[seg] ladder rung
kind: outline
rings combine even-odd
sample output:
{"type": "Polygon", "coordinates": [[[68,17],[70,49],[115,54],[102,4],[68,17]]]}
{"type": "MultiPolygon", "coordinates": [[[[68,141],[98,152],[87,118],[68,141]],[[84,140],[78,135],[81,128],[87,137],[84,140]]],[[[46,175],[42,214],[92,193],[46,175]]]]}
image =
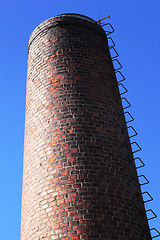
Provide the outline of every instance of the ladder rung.
{"type": "Polygon", "coordinates": [[[147,219],[147,220],[151,220],[157,217],[157,215],[155,213],[152,209],[148,209],[147,211],[146,209],[146,213],[149,212],[151,212],[154,216],[147,219]]]}

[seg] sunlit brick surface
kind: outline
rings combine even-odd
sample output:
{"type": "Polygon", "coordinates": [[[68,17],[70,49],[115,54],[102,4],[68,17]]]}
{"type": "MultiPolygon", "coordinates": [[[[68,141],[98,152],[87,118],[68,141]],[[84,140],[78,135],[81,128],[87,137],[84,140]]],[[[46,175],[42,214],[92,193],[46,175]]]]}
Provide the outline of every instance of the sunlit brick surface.
{"type": "Polygon", "coordinates": [[[24,157],[23,184],[22,211],[21,240],[50,240],[54,239],[69,240],[81,239],[122,240],[151,240],[142,199],[127,132],[120,98],[105,34],[101,28],[95,22],[88,19],[83,19],[76,15],[71,16],[63,15],[44,21],[32,33],[29,43],[28,70],[27,84],[25,138],[24,157]]]}

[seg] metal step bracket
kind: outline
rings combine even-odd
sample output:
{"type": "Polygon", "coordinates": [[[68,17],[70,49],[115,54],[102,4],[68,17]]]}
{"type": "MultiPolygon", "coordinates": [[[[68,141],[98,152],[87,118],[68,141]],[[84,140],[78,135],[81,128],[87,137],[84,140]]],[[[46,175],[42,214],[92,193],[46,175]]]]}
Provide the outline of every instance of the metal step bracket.
{"type": "Polygon", "coordinates": [[[120,95],[122,95],[128,92],[127,88],[121,83],[118,83],[119,91],[120,91],[120,95]],[[121,87],[120,88],[120,86],[121,86],[121,87]]]}
{"type": "Polygon", "coordinates": [[[155,228],[150,229],[150,232],[155,231],[157,231],[155,232],[159,234],[152,236],[151,237],[152,239],[158,237],[160,237],[160,232],[155,228]]]}
{"type": "Polygon", "coordinates": [[[142,186],[145,185],[149,183],[149,180],[144,175],[140,175],[138,177],[139,178],[139,182],[141,187],[142,186]],[[141,184],[140,181],[142,182],[141,184]],[[141,180],[140,180],[141,179],[141,180]]]}
{"type": "Polygon", "coordinates": [[[144,162],[142,161],[140,157],[135,157],[137,158],[134,158],[135,163],[138,162],[142,163],[141,164],[141,165],[136,164],[136,169],[141,168],[145,166],[144,162]],[[138,165],[138,166],[137,167],[137,165],[138,165]]]}
{"type": "Polygon", "coordinates": [[[133,154],[139,151],[141,151],[141,147],[139,146],[137,142],[133,142],[131,143],[130,144],[132,148],[132,154],[133,152],[133,154]],[[136,146],[137,147],[139,148],[137,150],[136,146]],[[136,149],[134,150],[133,151],[134,148],[136,149]],[[133,147],[134,145],[135,147],[133,147]]]}
{"type": "Polygon", "coordinates": [[[127,126],[129,137],[130,138],[131,138],[137,135],[137,133],[135,129],[131,126],[129,126],[128,128],[127,126]],[[131,133],[132,132],[134,133],[131,133]]]}
{"type": "Polygon", "coordinates": [[[110,23],[101,23],[101,28],[102,26],[107,36],[113,33],[114,31],[114,29],[110,23]]]}
{"type": "Polygon", "coordinates": [[[122,104],[123,105],[123,109],[125,109],[131,107],[131,105],[129,102],[125,97],[121,98],[122,104]],[[126,104],[127,104],[127,105],[126,104]],[[126,105],[126,106],[125,105],[126,105]]]}
{"type": "Polygon", "coordinates": [[[147,220],[151,220],[157,217],[157,215],[155,213],[152,209],[148,209],[147,211],[146,209],[147,219],[147,220]],[[149,217],[150,214],[147,213],[149,213],[153,214],[149,217]]]}
{"type": "Polygon", "coordinates": [[[117,79],[117,83],[123,82],[125,79],[124,75],[119,71],[116,71],[115,74],[117,79]]]}
{"type": "Polygon", "coordinates": [[[115,47],[115,44],[112,38],[110,37],[108,37],[108,45],[109,49],[111,49],[115,47]]]}
{"type": "Polygon", "coordinates": [[[132,115],[127,111],[128,112],[124,112],[126,123],[128,123],[134,121],[134,119],[132,115]]]}
{"type": "Polygon", "coordinates": [[[119,55],[117,51],[116,51],[114,47],[113,46],[110,50],[111,59],[113,60],[114,59],[118,57],[119,55]]]}
{"type": "Polygon", "coordinates": [[[146,191],[147,192],[143,192],[142,194],[144,203],[146,203],[153,200],[152,196],[146,191]],[[145,196],[148,196],[150,198],[145,200],[144,200],[145,196]]]}
{"type": "Polygon", "coordinates": [[[115,72],[116,72],[122,68],[122,66],[118,60],[117,59],[113,59],[112,61],[114,68],[115,72]]]}

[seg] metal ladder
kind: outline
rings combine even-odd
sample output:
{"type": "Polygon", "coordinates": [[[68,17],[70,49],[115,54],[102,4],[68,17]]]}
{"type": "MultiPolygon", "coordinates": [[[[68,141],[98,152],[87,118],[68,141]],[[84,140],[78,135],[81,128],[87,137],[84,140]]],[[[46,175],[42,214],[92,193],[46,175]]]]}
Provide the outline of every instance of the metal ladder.
{"type": "MultiPolygon", "coordinates": [[[[133,117],[127,109],[131,106],[130,102],[124,96],[128,91],[124,85],[122,83],[125,79],[124,75],[121,72],[122,66],[118,60],[117,58],[119,55],[115,48],[115,44],[113,40],[110,36],[114,31],[114,30],[113,26],[106,20],[110,19],[110,15],[107,16],[97,21],[98,25],[102,27],[106,34],[109,46],[110,53],[115,73],[117,80],[118,85],[122,103],[124,113],[123,113],[125,117],[129,138],[130,139],[136,136],[137,136],[137,132],[131,124],[130,123],[135,120],[134,119],[133,117]]],[[[141,151],[141,147],[139,145],[136,141],[132,141],[130,142],[134,159],[136,168],[137,169],[144,167],[145,165],[141,158],[135,155],[137,154],[134,154],[140,151],[141,151]]],[[[142,191],[142,187],[141,190],[144,204],[149,202],[153,200],[152,196],[150,195],[148,191],[142,191]]],[[[150,208],[146,210],[146,207],[145,209],[148,222],[149,221],[156,218],[157,216],[154,211],[150,208]]],[[[137,173],[138,177],[140,186],[141,187],[149,183],[149,180],[142,174],[138,175],[137,173]]],[[[160,237],[160,232],[155,228],[154,228],[149,229],[149,230],[151,234],[151,239],[153,239],[157,237],[160,237]]]]}

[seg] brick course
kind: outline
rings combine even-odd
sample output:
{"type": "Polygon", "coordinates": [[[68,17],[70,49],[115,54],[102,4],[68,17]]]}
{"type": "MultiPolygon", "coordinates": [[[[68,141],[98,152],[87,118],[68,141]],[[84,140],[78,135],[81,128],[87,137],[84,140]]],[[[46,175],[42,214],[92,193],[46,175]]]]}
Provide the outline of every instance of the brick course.
{"type": "Polygon", "coordinates": [[[151,240],[147,221],[128,135],[116,79],[108,47],[106,36],[102,28],[89,18],[76,14],[74,15],[60,15],[45,21],[36,28],[32,34],[29,41],[26,105],[24,158],[22,206],[21,240],[50,240],[54,239],[71,240],[77,239],[126,240],[151,240]]]}

